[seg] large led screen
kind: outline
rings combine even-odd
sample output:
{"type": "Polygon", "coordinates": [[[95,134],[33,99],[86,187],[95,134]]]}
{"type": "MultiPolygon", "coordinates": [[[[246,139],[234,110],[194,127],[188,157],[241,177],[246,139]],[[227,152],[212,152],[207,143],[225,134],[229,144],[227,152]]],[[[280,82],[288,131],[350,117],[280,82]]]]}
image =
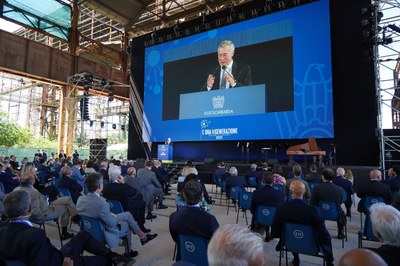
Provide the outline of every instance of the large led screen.
{"type": "Polygon", "coordinates": [[[150,47],[145,48],[144,107],[143,142],[161,142],[170,137],[175,141],[257,140],[266,139],[300,139],[312,136],[319,138],[334,138],[333,123],[331,54],[329,4],[329,0],[319,1],[234,24],[150,47]],[[234,61],[228,65],[224,63],[227,53],[234,61]],[[232,42],[235,48],[232,54],[232,42]],[[214,83],[210,83],[209,75],[214,83]]]}

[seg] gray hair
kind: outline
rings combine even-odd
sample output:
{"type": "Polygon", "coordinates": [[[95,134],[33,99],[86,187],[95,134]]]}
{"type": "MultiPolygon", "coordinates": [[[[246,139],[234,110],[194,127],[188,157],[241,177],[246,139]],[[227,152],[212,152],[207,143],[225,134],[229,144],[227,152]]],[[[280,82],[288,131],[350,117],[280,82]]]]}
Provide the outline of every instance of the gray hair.
{"type": "Polygon", "coordinates": [[[237,176],[238,175],[238,171],[236,167],[230,167],[229,172],[232,176],[237,176]]]}
{"type": "Polygon", "coordinates": [[[400,246],[400,212],[396,209],[390,205],[386,205],[383,203],[377,203],[370,206],[370,211],[371,223],[374,231],[377,231],[382,238],[384,243],[391,246],[400,246]]]}
{"type": "Polygon", "coordinates": [[[9,219],[13,219],[18,218],[24,215],[29,209],[30,203],[31,205],[31,199],[29,193],[23,190],[15,190],[13,191],[7,195],[4,201],[4,211],[5,213],[9,219]]]}
{"type": "Polygon", "coordinates": [[[257,164],[253,164],[255,163],[251,164],[250,168],[253,170],[256,170],[257,168],[257,164]]]}
{"type": "Polygon", "coordinates": [[[208,261],[210,266],[216,266],[233,265],[237,266],[258,265],[264,265],[264,259],[263,242],[260,236],[252,232],[246,227],[236,224],[225,224],[218,229],[213,235],[209,243],[207,252],[208,256],[208,261]]]}
{"type": "Polygon", "coordinates": [[[232,53],[234,52],[235,48],[235,47],[234,43],[230,40],[225,40],[223,41],[219,44],[218,49],[219,49],[226,46],[230,46],[231,49],[230,49],[232,53]]]}
{"type": "Polygon", "coordinates": [[[345,174],[345,169],[341,167],[337,168],[336,172],[337,176],[344,176],[345,174]]]}
{"type": "Polygon", "coordinates": [[[119,166],[113,165],[111,166],[110,167],[108,171],[109,179],[110,181],[114,181],[118,179],[117,178],[121,175],[121,170],[119,166]]]}

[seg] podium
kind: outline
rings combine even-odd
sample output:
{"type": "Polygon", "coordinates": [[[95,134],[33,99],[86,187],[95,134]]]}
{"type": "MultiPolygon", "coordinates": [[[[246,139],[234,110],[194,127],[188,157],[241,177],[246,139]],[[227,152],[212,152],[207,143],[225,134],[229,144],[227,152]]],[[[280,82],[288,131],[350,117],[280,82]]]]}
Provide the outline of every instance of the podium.
{"type": "Polygon", "coordinates": [[[165,161],[171,161],[172,163],[173,157],[173,146],[171,145],[161,144],[159,145],[158,146],[158,152],[157,150],[158,157],[157,155],[158,160],[165,161]]]}

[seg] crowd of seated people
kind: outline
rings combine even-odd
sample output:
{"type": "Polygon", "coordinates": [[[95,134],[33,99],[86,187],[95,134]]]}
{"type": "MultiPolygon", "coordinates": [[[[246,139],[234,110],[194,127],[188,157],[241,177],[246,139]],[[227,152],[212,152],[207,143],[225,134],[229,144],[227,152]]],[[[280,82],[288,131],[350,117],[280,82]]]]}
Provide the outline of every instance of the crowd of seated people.
{"type": "MultiPolygon", "coordinates": [[[[60,216],[63,240],[72,238],[71,244],[89,237],[68,232],[69,222],[80,223],[80,215],[92,214],[96,218],[104,218],[103,222],[110,231],[120,230],[138,235],[143,245],[157,236],[148,234],[149,230],[144,225],[147,220],[156,218],[152,212],[155,201],[160,209],[168,207],[163,203],[168,192],[157,177],[157,168],[152,161],[146,161],[145,167],[136,169],[133,163],[127,160],[106,160],[95,163],[93,158],[84,162],[77,155],[70,157],[66,155],[53,159],[49,157],[44,161],[43,153],[38,152],[32,162],[25,159],[19,163],[15,156],[0,159],[0,179],[4,186],[4,191],[0,191],[0,215],[8,210],[2,206],[4,198],[13,191],[23,191],[28,193],[30,200],[29,216],[39,219],[52,215],[60,216]],[[109,205],[91,206],[93,195],[118,200],[122,203],[125,214],[116,218],[108,211],[99,211],[109,205]],[[51,196],[50,187],[68,189],[71,193],[71,197],[51,196]],[[103,173],[107,175],[109,181],[102,183],[106,178],[89,176],[103,173]],[[123,229],[113,227],[113,222],[124,223],[123,229]],[[72,177],[74,173],[79,173],[82,179],[72,177]],[[86,196],[83,191],[86,184],[89,192],[86,196]],[[112,215],[115,221],[107,224],[112,215]],[[58,178],[57,186],[51,183],[58,178]],[[50,196],[48,202],[44,195],[50,196]]],[[[285,174],[279,165],[275,165],[271,168],[265,163],[261,163],[258,167],[250,166],[251,173],[238,173],[238,169],[232,165],[226,171],[226,164],[221,161],[215,174],[225,178],[226,183],[231,186],[240,186],[246,190],[246,175],[258,177],[262,174],[262,186],[249,190],[254,192],[252,210],[253,215],[257,205],[270,204],[265,198],[271,196],[273,192],[279,194],[274,205],[278,207],[271,234],[268,227],[264,241],[268,242],[273,238],[281,238],[282,223],[295,221],[312,224],[319,228],[318,235],[323,247],[327,264],[331,265],[333,261],[331,238],[318,211],[318,202],[322,200],[332,200],[338,203],[345,203],[346,213],[351,212],[351,202],[343,202],[343,189],[349,200],[354,192],[353,184],[345,175],[347,170],[342,167],[337,168],[336,172],[329,168],[317,169],[311,165],[307,174],[300,166],[295,165],[290,172],[285,174]],[[286,184],[286,198],[290,194],[292,201],[286,203],[285,194],[274,189],[275,184],[286,184]],[[320,184],[312,190],[307,190],[308,185],[307,181],[320,184]],[[325,197],[335,194],[335,198],[325,197]]],[[[231,261],[243,259],[254,262],[254,265],[262,265],[260,253],[255,252],[263,239],[244,228],[223,226],[220,231],[217,219],[210,209],[201,208],[201,200],[207,202],[208,188],[199,178],[197,170],[192,163],[185,171],[185,177],[179,185],[180,196],[185,207],[173,213],[170,217],[170,230],[172,239],[176,241],[179,234],[200,235],[207,231],[207,239],[216,245],[209,251],[209,255],[210,265],[220,265],[218,261],[225,256],[231,261]],[[241,230],[252,240],[248,245],[255,244],[253,256],[236,258],[230,249],[220,249],[219,241],[232,241],[232,249],[243,250],[245,242],[240,245],[233,245],[237,235],[241,235],[241,230]],[[213,228],[201,228],[202,224],[206,224],[213,228]],[[190,231],[199,224],[198,230],[190,231]],[[217,236],[212,240],[213,235],[217,236]]],[[[379,196],[383,198],[385,208],[378,209],[378,205],[370,209],[373,229],[379,240],[384,244],[378,249],[369,249],[380,255],[389,266],[398,262],[398,242],[397,227],[387,225],[398,224],[396,208],[387,209],[385,204],[392,204],[397,208],[400,204],[400,196],[393,197],[396,191],[395,182],[398,170],[394,165],[390,181],[385,183],[379,170],[371,170],[370,175],[370,182],[360,185],[356,195],[363,201],[366,196],[379,196]]],[[[106,252],[95,254],[110,262],[111,258],[127,259],[136,256],[137,252],[132,250],[132,240],[123,257],[106,248],[106,252]]],[[[65,254],[61,251],[60,261],[68,257],[75,260],[86,260],[79,255],[65,254]]],[[[338,224],[339,238],[343,237],[343,224],[338,224]]],[[[300,264],[299,257],[294,254],[292,265],[300,264]]],[[[114,248],[119,244],[110,240],[109,247],[114,248]]],[[[16,217],[9,213],[8,219],[16,217]]],[[[358,209],[365,212],[360,204],[358,209]]],[[[2,254],[0,239],[0,259],[2,254]]]]}

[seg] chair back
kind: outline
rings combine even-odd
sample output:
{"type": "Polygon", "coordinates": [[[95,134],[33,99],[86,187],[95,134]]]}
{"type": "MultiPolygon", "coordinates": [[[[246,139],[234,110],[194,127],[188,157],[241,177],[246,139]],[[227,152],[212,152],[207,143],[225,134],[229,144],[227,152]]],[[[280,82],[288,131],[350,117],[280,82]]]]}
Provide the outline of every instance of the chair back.
{"type": "Polygon", "coordinates": [[[274,184],[273,187],[274,189],[280,191],[284,191],[284,188],[282,184],[274,184]]]}
{"type": "Polygon", "coordinates": [[[233,186],[235,187],[231,187],[229,193],[230,200],[231,199],[239,200],[239,194],[242,189],[242,188],[238,186],[233,186]]]}
{"type": "Polygon", "coordinates": [[[119,200],[107,199],[106,198],[106,202],[109,204],[110,208],[110,211],[115,214],[118,214],[124,212],[123,206],[122,205],[120,201],[119,200]]]}
{"type": "Polygon", "coordinates": [[[244,190],[240,190],[239,193],[239,199],[238,201],[239,207],[243,209],[244,210],[249,210],[251,207],[253,195],[253,192],[248,192],[244,190]]]}
{"type": "Polygon", "coordinates": [[[180,257],[183,261],[192,263],[199,266],[207,266],[208,264],[207,252],[208,242],[210,242],[206,239],[201,237],[193,236],[179,235],[179,247],[180,257]]]}
{"type": "Polygon", "coordinates": [[[322,251],[318,242],[315,230],[311,225],[298,224],[290,223],[285,223],[283,229],[281,245],[288,250],[297,253],[309,255],[313,256],[317,255],[322,251]]]}
{"type": "Polygon", "coordinates": [[[101,243],[105,243],[106,242],[104,233],[105,233],[104,225],[97,219],[92,217],[84,216],[86,215],[81,215],[81,229],[91,234],[93,238],[94,238],[101,243]]]}
{"type": "Polygon", "coordinates": [[[338,203],[331,201],[320,201],[319,204],[319,208],[322,216],[324,220],[337,221],[339,220],[340,216],[340,214],[338,208],[340,208],[340,206],[338,206],[338,203]]]}
{"type": "Polygon", "coordinates": [[[365,201],[364,203],[365,211],[366,209],[369,214],[369,209],[371,206],[372,205],[379,202],[384,202],[384,201],[383,197],[373,197],[367,196],[366,198],[365,196],[365,201]]]}
{"type": "Polygon", "coordinates": [[[247,177],[247,186],[250,187],[258,188],[258,184],[257,179],[255,176],[250,176],[252,177],[247,177]]]}
{"type": "Polygon", "coordinates": [[[66,188],[62,188],[58,187],[59,195],[61,197],[67,196],[71,197],[71,195],[70,191],[66,188]]]}
{"type": "Polygon", "coordinates": [[[374,241],[379,241],[379,240],[375,235],[373,232],[370,215],[369,214],[365,216],[364,226],[362,230],[362,236],[366,238],[367,240],[374,241]]]}
{"type": "Polygon", "coordinates": [[[274,206],[258,205],[256,208],[256,221],[260,224],[264,225],[265,226],[270,226],[272,225],[276,210],[276,207],[274,206]]]}
{"type": "Polygon", "coordinates": [[[319,185],[321,184],[319,183],[315,183],[311,182],[309,183],[310,193],[314,192],[313,191],[313,189],[319,185]]]}

